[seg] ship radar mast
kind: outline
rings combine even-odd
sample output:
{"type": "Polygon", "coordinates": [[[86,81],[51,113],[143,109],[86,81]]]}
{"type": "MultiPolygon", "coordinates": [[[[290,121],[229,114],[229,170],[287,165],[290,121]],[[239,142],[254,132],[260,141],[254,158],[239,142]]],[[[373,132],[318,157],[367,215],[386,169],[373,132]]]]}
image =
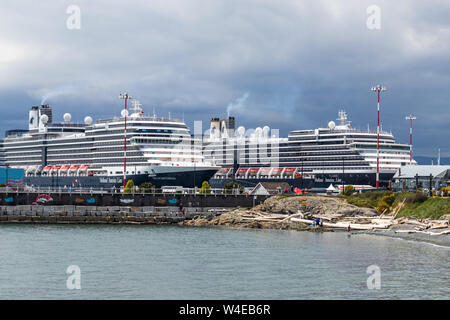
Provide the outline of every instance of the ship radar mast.
{"type": "Polygon", "coordinates": [[[143,109],[141,108],[142,104],[137,100],[133,100],[132,102],[133,108],[133,115],[138,116],[142,115],[143,113],[143,109]]]}
{"type": "Polygon", "coordinates": [[[337,120],[341,122],[340,123],[338,127],[340,129],[346,129],[351,127],[351,121],[348,121],[347,113],[343,110],[341,110],[338,112],[338,116],[337,120]]]}

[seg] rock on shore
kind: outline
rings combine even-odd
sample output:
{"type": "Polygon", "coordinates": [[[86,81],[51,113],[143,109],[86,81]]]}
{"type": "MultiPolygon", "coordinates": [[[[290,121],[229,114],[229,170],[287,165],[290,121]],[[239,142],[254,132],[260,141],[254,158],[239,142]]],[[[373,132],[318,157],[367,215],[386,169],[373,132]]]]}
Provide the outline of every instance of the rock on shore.
{"type": "MultiPolygon", "coordinates": [[[[186,221],[182,224],[192,226],[218,226],[242,228],[290,229],[295,230],[318,230],[309,223],[305,223],[290,221],[289,216],[301,215],[302,217],[309,218],[317,214],[349,217],[352,216],[362,216],[373,217],[378,214],[374,209],[362,208],[349,204],[339,199],[325,196],[275,196],[266,200],[262,204],[250,209],[244,209],[242,208],[230,211],[214,217],[205,218],[200,216],[195,219],[186,221]]],[[[330,228],[320,228],[321,231],[330,231],[330,228]]]]}

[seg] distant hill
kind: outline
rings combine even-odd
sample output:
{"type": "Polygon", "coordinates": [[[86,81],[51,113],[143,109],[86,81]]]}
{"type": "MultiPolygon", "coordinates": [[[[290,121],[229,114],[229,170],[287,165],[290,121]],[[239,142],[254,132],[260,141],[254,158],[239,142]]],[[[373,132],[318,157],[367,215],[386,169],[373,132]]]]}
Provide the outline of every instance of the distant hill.
{"type": "MultiPolygon", "coordinates": [[[[415,160],[421,165],[431,165],[431,161],[433,161],[433,164],[436,165],[437,163],[437,157],[416,156],[415,157],[414,155],[414,160],[415,160]]],[[[450,157],[441,157],[440,164],[443,165],[450,165],[450,157]]]]}

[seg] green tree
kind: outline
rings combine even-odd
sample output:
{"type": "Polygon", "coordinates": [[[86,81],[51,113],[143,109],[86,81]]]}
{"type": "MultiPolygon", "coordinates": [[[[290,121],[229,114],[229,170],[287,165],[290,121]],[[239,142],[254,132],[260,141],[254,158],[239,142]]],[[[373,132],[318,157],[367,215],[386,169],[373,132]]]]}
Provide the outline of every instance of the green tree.
{"type": "Polygon", "coordinates": [[[354,189],[353,185],[346,185],[342,193],[345,196],[351,196],[353,194],[354,190],[354,189]]]}
{"type": "Polygon", "coordinates": [[[139,187],[139,191],[141,191],[143,193],[154,193],[156,188],[155,187],[152,183],[148,182],[143,182],[139,187]]]}
{"type": "Polygon", "coordinates": [[[240,185],[234,181],[231,181],[224,186],[224,188],[223,192],[226,194],[240,194],[244,192],[244,187],[240,185]]]}
{"type": "Polygon", "coordinates": [[[129,180],[128,180],[124,189],[124,193],[131,193],[135,191],[135,188],[134,183],[131,179],[129,180]]]}
{"type": "Polygon", "coordinates": [[[202,185],[199,191],[200,194],[211,194],[211,188],[210,184],[206,181],[203,181],[202,185]]]}

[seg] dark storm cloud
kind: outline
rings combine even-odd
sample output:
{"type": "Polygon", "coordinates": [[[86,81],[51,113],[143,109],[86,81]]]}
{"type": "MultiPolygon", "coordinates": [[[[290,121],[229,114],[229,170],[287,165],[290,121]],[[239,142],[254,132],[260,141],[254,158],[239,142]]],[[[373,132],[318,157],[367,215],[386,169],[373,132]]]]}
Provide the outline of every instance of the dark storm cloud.
{"type": "Polygon", "coordinates": [[[392,130],[400,142],[408,143],[408,124],[404,117],[411,112],[417,115],[415,153],[427,155],[440,147],[443,155],[449,155],[450,146],[449,75],[450,31],[448,1],[271,1],[267,0],[211,1],[89,1],[85,0],[32,2],[18,0],[0,6],[0,72],[1,109],[5,116],[0,120],[3,128],[20,126],[31,104],[39,104],[44,95],[57,111],[57,117],[68,111],[79,121],[88,113],[96,118],[119,114],[122,106],[117,94],[126,90],[139,99],[149,113],[155,105],[159,114],[170,112],[180,118],[183,113],[189,125],[195,119],[207,121],[214,116],[226,117],[228,106],[247,93],[248,97],[242,106],[231,111],[241,125],[248,127],[268,125],[280,129],[284,136],[292,129],[324,126],[336,117],[338,109],[345,108],[356,127],[375,127],[376,97],[369,87],[380,82],[389,88],[382,96],[382,113],[383,129],[392,130]],[[366,26],[366,8],[373,3],[381,8],[381,30],[369,30],[366,26]],[[73,3],[81,8],[81,30],[66,29],[66,9],[73,3]]]}

